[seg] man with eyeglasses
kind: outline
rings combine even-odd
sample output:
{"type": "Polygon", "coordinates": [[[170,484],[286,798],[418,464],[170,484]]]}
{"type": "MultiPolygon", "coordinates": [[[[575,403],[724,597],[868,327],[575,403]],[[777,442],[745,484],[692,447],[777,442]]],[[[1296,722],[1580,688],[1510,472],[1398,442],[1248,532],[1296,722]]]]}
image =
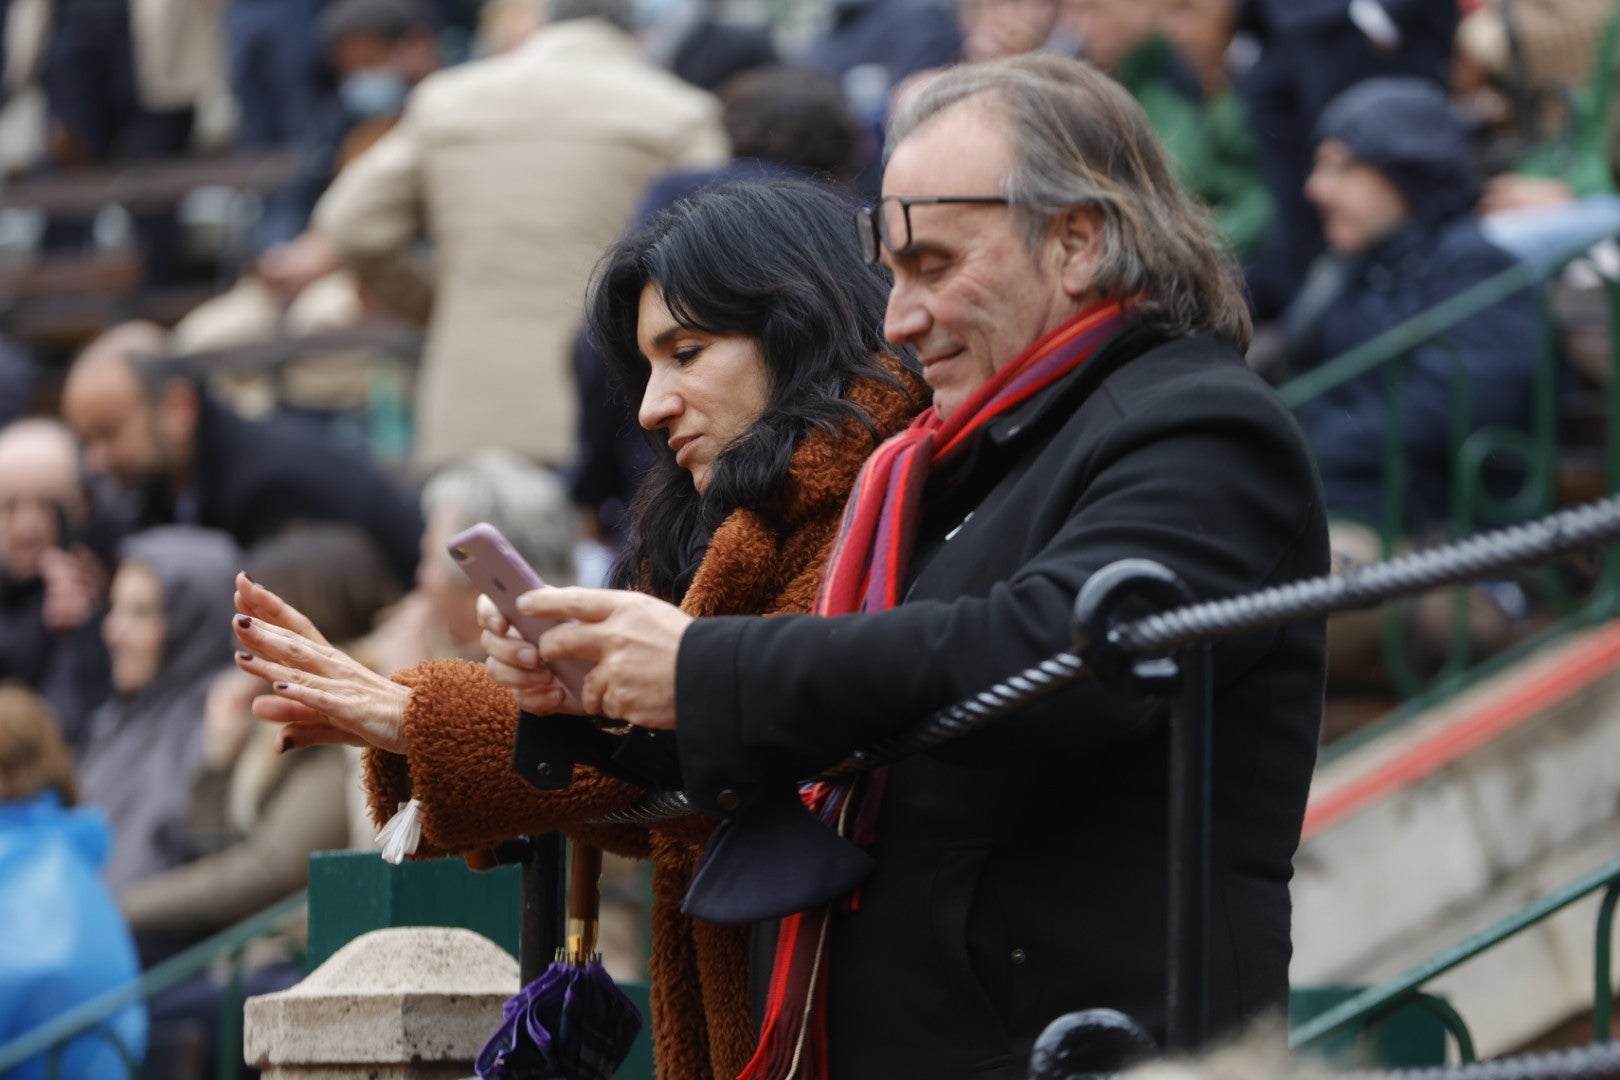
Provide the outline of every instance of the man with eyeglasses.
{"type": "MultiPolygon", "coordinates": [[[[760,918],[791,912],[756,962],[762,1044],[744,1078],[1022,1077],[1033,1039],[1059,1014],[1095,1006],[1119,1009],[1163,1039],[1166,990],[1168,740],[1166,708],[1085,682],[1028,707],[986,732],[847,782],[806,787],[802,801],[870,858],[865,865],[794,831],[784,789],[1065,647],[1075,594],[1094,571],[1121,558],[1152,558],[1177,572],[1199,598],[1223,597],[1324,572],[1328,555],[1321,492],[1298,427],[1243,360],[1249,317],[1205,216],[1179,189],[1140,109],[1112,82],[1084,65],[1046,55],[952,68],[901,105],[893,125],[882,200],[856,221],[864,248],[894,273],[885,334],[917,354],[935,407],[868,460],[812,616],[692,620],[646,597],[569,589],[528,594],[530,612],[582,621],[547,632],[540,653],[597,660],[583,697],[591,712],[677,733],[684,780],[699,807],[730,816],[686,901],[689,914],[760,918]]],[[[1215,650],[1210,1014],[1216,1032],[1285,1003],[1290,945],[1288,884],[1316,746],[1323,678],[1322,626],[1314,623],[1232,640],[1215,650]]],[[[493,674],[512,687],[543,685],[543,672],[517,672],[510,647],[487,632],[493,674]]]]}

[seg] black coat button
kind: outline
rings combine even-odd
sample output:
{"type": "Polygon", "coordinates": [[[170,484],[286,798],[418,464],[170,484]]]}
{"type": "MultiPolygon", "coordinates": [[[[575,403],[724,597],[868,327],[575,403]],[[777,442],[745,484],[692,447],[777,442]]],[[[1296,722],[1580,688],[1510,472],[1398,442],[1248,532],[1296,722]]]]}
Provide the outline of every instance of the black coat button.
{"type": "Polygon", "coordinates": [[[742,804],[742,796],[736,789],[724,789],[716,796],[716,803],[721,810],[728,813],[734,812],[739,809],[742,804]]]}
{"type": "Polygon", "coordinates": [[[1010,954],[1010,962],[1015,965],[1020,965],[1024,963],[1027,957],[1026,951],[1022,948],[1014,948],[1010,954]]]}

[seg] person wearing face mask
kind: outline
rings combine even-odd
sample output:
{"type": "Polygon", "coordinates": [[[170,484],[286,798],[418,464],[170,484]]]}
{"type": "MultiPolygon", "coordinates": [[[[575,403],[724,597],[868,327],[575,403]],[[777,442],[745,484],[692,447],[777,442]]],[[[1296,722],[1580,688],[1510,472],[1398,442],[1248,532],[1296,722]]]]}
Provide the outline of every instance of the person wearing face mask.
{"type": "Polygon", "coordinates": [[[230,641],[218,628],[231,611],[230,578],[241,559],[239,548],[224,534],[189,526],[165,526],[129,536],[120,547],[120,563],[112,579],[109,610],[101,628],[111,659],[112,698],[89,717],[90,744],[81,763],[83,800],[104,809],[113,828],[113,847],[103,877],[114,891],[186,861],[193,854],[184,838],[184,823],[190,808],[191,780],[202,760],[206,695],[216,675],[229,667],[230,641]]]}
{"type": "Polygon", "coordinates": [[[303,162],[295,184],[272,199],[260,236],[267,247],[255,269],[259,277],[288,297],[337,267],[335,257],[305,229],[313,207],[336,173],[389,130],[398,118],[411,88],[441,66],[433,14],[418,0],[333,0],[315,24],[330,81],[328,91],[312,110],[309,127],[301,136],[303,162]]]}
{"type": "MultiPolygon", "coordinates": [[[[827,190],[794,181],[752,181],[705,191],[673,207],[612,248],[604,259],[587,311],[593,335],[648,435],[654,461],[631,509],[635,541],[619,565],[622,583],[701,615],[766,614],[809,610],[847,497],[861,462],[883,437],[902,429],[920,407],[923,388],[904,354],[881,341],[884,277],[862,261],[848,234],[854,207],[827,190]]],[[[610,851],[654,861],[652,981],[655,1060],[662,1080],[737,1076],[752,1050],[757,1013],[749,999],[750,942],[747,928],[701,924],[678,909],[713,821],[693,820],[650,828],[592,829],[581,823],[635,802],[647,787],[669,784],[674,752],[667,738],[636,736],[624,744],[585,721],[555,715],[521,721],[525,737],[584,762],[563,790],[540,792],[510,767],[522,702],[466,661],[433,661],[386,679],[365,672],[313,634],[305,619],[267,591],[239,578],[239,665],[283,687],[254,707],[266,719],[290,720],[280,738],[290,748],[337,741],[367,746],[367,786],[374,820],[385,821],[404,799],[420,800],[424,841],[417,856],[486,848],[509,836],[562,829],[610,851]],[[288,646],[310,650],[295,668],[288,646]]]]}
{"type": "MultiPolygon", "coordinates": [[[[315,24],[326,56],[324,75],[310,74],[313,101],[297,134],[302,157],[293,183],[267,197],[258,237],[261,254],[232,289],[193,308],[175,327],[176,346],[182,352],[201,352],[255,344],[280,333],[295,335],[345,327],[370,310],[370,300],[323,237],[307,228],[311,211],[336,174],[395,125],[411,88],[441,65],[433,15],[419,0],[332,0],[315,24]]],[[[345,409],[365,391],[340,379],[292,396],[302,405],[318,409],[345,409]]],[[[246,6],[271,8],[270,0],[254,0],[246,6]]]]}
{"type": "Polygon", "coordinates": [[[562,467],[571,455],[576,420],[569,365],[582,283],[598,253],[623,230],[649,180],[671,168],[716,165],[727,153],[715,99],[645,61],[635,39],[632,0],[548,0],[546,24],[519,48],[439,72],[414,89],[398,125],[341,173],[317,204],[311,228],[392,314],[427,325],[426,338],[414,402],[416,414],[415,464],[428,470],[490,445],[511,449],[547,466],[562,467]],[[430,274],[415,257],[425,238],[434,253],[430,274]]]}

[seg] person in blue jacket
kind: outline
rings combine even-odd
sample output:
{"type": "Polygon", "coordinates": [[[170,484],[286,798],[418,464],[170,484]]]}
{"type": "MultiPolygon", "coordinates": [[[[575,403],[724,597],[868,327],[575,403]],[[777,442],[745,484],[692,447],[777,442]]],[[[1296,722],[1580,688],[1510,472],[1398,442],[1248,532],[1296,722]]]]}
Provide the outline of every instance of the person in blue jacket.
{"type": "MultiPolygon", "coordinates": [[[[1327,248],[1286,316],[1291,366],[1299,371],[1331,360],[1513,266],[1515,258],[1486,239],[1474,214],[1481,188],[1464,128],[1452,112],[1444,92],[1426,79],[1395,77],[1362,81],[1330,102],[1318,124],[1314,166],[1304,190],[1320,217],[1327,248]]],[[[1500,301],[1410,351],[1397,397],[1391,398],[1386,365],[1374,368],[1301,405],[1296,412],[1315,453],[1324,486],[1334,554],[1342,563],[1367,561],[1384,555],[1382,536],[1423,539],[1507,523],[1475,499],[1463,521],[1452,521],[1458,456],[1453,429],[1453,401],[1464,395],[1470,406],[1469,434],[1488,427],[1529,430],[1534,374],[1541,347],[1540,298],[1528,288],[1500,301]],[[1403,495],[1386,506],[1385,432],[1398,399],[1404,462],[1403,495]]],[[[1358,680],[1378,669],[1382,615],[1377,611],[1342,616],[1329,624],[1329,657],[1335,680],[1358,680]]],[[[1489,652],[1508,642],[1511,619],[1523,598],[1476,591],[1469,632],[1477,652],[1489,652]]],[[[1415,644],[1421,654],[1442,649],[1451,629],[1449,597],[1436,592],[1434,611],[1418,607],[1415,644]]],[[[1518,465],[1494,460],[1480,465],[1482,485],[1500,498],[1511,495],[1524,480],[1518,465]]]]}
{"type": "MultiPolygon", "coordinates": [[[[1319,125],[1315,164],[1305,191],[1320,215],[1329,250],[1287,318],[1295,369],[1309,368],[1332,359],[1514,265],[1514,258],[1485,238],[1472,212],[1481,190],[1463,128],[1453,116],[1443,91],[1422,79],[1392,78],[1363,81],[1331,102],[1319,125]]],[[[1453,477],[1452,402],[1454,393],[1466,390],[1472,400],[1472,428],[1528,425],[1534,367],[1541,348],[1539,306],[1535,292],[1526,289],[1486,309],[1412,351],[1401,395],[1408,489],[1401,522],[1383,521],[1384,462],[1383,431],[1390,418],[1384,370],[1372,370],[1299,407],[1298,415],[1318,457],[1330,515],[1376,525],[1394,524],[1407,535],[1436,532],[1449,521],[1453,477]]]]}
{"type": "MultiPolygon", "coordinates": [[[[98,810],[79,806],[71,755],[43,699],[17,684],[0,684],[0,922],[7,930],[0,938],[0,1047],[32,1031],[61,1014],[134,979],[140,974],[135,947],[117,904],[99,876],[111,842],[106,822],[98,810]]],[[[148,1016],[138,1002],[115,1014],[100,1030],[75,1038],[60,1052],[55,1075],[83,1080],[123,1080],[145,1057],[148,1016]]],[[[50,1055],[47,1051],[2,1074],[9,1080],[45,1080],[50,1055]]]]}

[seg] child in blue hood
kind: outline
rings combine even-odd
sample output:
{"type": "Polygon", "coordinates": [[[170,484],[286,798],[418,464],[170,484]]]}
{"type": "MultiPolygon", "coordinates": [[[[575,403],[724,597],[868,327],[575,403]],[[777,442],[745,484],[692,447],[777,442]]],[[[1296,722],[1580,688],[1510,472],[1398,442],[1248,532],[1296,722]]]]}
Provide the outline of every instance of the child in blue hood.
{"type": "MultiPolygon", "coordinates": [[[[110,843],[107,823],[98,810],[79,807],[71,755],[43,699],[16,684],[0,684],[0,927],[0,1046],[29,1032],[71,1008],[135,979],[139,972],[135,948],[116,903],[99,877],[110,843]]],[[[60,1058],[56,1075],[83,1080],[121,1080],[128,1075],[122,1055],[139,1064],[146,1049],[147,1021],[144,1009],[135,1004],[116,1015],[101,1032],[72,1039],[60,1058]],[[109,1044],[115,1038],[124,1054],[109,1044]]],[[[4,1074],[8,1080],[42,1080],[47,1074],[45,1053],[4,1074]]]]}

